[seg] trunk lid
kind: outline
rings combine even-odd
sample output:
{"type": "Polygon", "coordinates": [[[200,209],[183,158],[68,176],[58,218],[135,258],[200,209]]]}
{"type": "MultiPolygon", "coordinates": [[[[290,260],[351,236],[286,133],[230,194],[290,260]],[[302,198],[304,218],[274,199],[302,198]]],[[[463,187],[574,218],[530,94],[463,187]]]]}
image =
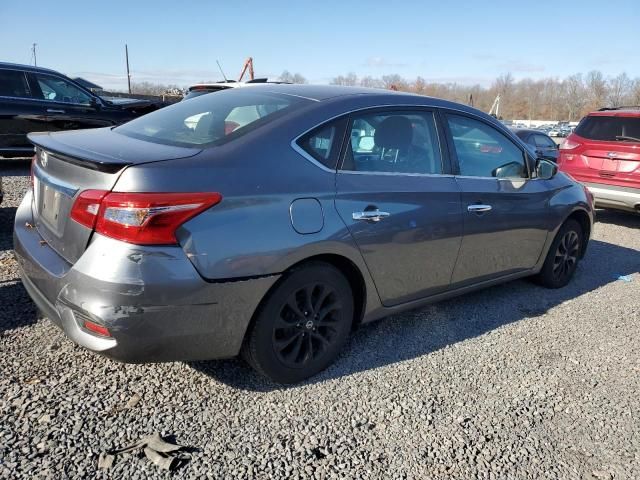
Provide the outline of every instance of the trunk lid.
{"type": "Polygon", "coordinates": [[[584,161],[585,169],[582,176],[588,177],[587,181],[640,188],[640,144],[631,144],[624,142],[609,142],[588,140],[580,153],[584,161]]]}
{"type": "Polygon", "coordinates": [[[111,190],[124,169],[130,165],[190,157],[199,153],[201,149],[168,146],[135,139],[114,132],[108,128],[89,130],[54,133],[30,134],[29,139],[36,147],[36,159],[33,164],[34,198],[32,209],[35,225],[40,234],[50,247],[72,264],[81,256],[88,244],[92,230],[70,219],[71,208],[78,194],[86,189],[111,190]]]}

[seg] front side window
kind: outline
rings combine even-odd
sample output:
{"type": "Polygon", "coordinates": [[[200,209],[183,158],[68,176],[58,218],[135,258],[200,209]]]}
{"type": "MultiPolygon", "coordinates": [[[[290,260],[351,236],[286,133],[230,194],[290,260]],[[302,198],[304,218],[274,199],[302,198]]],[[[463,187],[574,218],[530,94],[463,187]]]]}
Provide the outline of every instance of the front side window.
{"type": "Polygon", "coordinates": [[[25,75],[22,71],[4,70],[0,70],[0,96],[24,98],[30,98],[31,96],[25,75]]]}
{"type": "Polygon", "coordinates": [[[434,117],[431,112],[385,112],[379,113],[357,115],[352,119],[350,131],[350,148],[347,148],[342,168],[344,170],[367,172],[419,174],[442,174],[442,161],[434,117]]]}
{"type": "Polygon", "coordinates": [[[206,147],[225,143],[267,123],[303,104],[307,104],[310,101],[297,97],[255,91],[259,89],[238,89],[225,90],[209,95],[204,95],[166,107],[133,120],[116,128],[115,131],[121,134],[148,141],[170,145],[193,147],[206,147]]]}
{"type": "Polygon", "coordinates": [[[528,177],[523,152],[512,141],[496,129],[483,122],[464,116],[448,114],[447,119],[453,140],[461,176],[508,178],[524,178],[528,177]]]}
{"type": "Polygon", "coordinates": [[[86,93],[74,85],[67,81],[58,77],[44,74],[35,74],[36,78],[44,99],[59,102],[86,105],[91,104],[91,97],[86,93]]]}

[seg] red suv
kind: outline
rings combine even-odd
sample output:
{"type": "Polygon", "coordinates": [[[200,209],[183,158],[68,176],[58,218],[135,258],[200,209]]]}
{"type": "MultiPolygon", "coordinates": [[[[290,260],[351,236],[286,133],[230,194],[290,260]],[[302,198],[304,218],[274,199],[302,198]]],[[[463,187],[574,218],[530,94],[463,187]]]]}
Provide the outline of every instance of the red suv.
{"type": "Polygon", "coordinates": [[[560,147],[558,163],[560,169],[588,187],[595,199],[596,206],[618,209],[640,213],[640,107],[620,107],[601,109],[584,117],[574,131],[560,147]]]}

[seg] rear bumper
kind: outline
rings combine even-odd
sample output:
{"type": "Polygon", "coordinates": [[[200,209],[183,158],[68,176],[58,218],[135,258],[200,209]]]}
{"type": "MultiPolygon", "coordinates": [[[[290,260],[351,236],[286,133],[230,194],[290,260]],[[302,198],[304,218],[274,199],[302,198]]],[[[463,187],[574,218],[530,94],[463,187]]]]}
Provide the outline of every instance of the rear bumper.
{"type": "Polygon", "coordinates": [[[137,363],[167,361],[197,360],[230,357],[238,354],[249,322],[260,301],[279,276],[271,276],[257,279],[210,283],[202,279],[180,247],[142,247],[95,235],[86,251],[74,265],[68,263],[45,243],[36,228],[30,227],[33,222],[31,211],[32,194],[28,193],[16,213],[14,233],[14,248],[24,286],[38,307],[77,344],[121,361],[137,363]],[[85,318],[107,327],[113,337],[102,337],[84,330],[83,323],[85,318]]]}
{"type": "Polygon", "coordinates": [[[593,194],[596,206],[625,210],[627,211],[640,212],[640,189],[602,184],[584,182],[584,184],[589,190],[593,194]]]}

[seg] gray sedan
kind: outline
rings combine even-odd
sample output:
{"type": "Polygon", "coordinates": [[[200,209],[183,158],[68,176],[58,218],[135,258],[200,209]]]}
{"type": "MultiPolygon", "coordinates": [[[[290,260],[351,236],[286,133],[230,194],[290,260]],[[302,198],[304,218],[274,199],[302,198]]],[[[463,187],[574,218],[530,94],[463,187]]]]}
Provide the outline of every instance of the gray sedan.
{"type": "Polygon", "coordinates": [[[256,369],[278,383],[297,382],[322,370],[335,360],[352,328],[384,316],[513,279],[530,276],[546,287],[557,288],[568,284],[587,248],[593,221],[592,198],[586,190],[547,161],[534,155],[518,138],[491,117],[471,108],[442,100],[387,91],[328,86],[266,85],[248,89],[232,89],[182,102],[114,128],[29,135],[37,150],[32,168],[33,185],[16,213],[14,240],[23,283],[38,306],[76,343],[121,361],[142,362],[211,359],[241,355],[256,369]]]}

